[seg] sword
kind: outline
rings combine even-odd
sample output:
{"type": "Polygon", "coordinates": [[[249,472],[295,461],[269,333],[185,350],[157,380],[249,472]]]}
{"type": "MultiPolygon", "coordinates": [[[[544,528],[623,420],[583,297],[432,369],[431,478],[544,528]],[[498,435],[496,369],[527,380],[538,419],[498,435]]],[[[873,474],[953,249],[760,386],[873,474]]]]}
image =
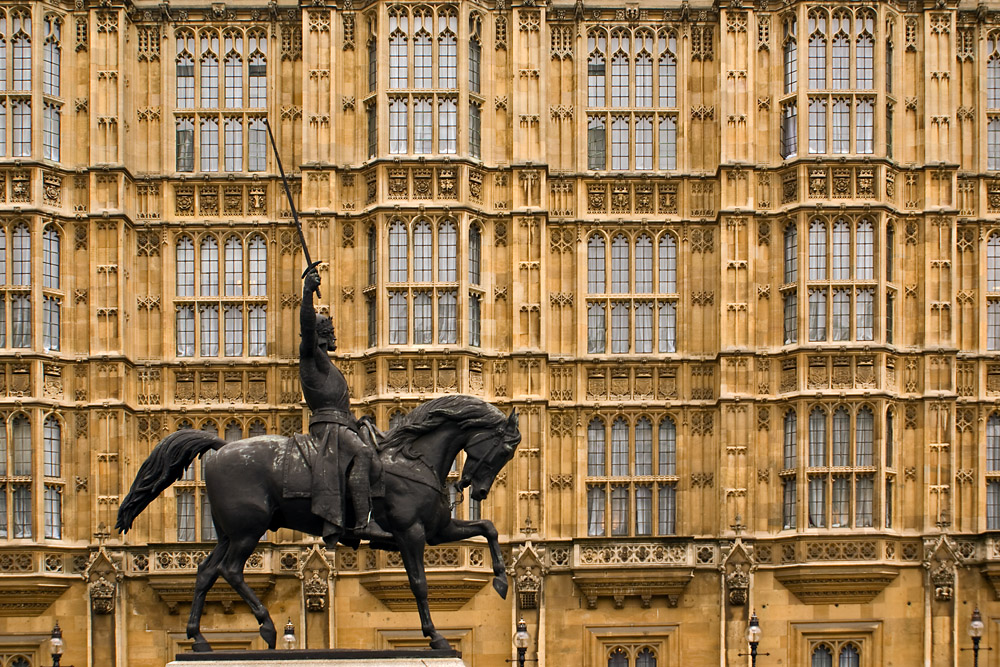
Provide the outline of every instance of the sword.
{"type": "MultiPolygon", "coordinates": [[[[278,166],[285,192],[296,228],[297,229],[307,266],[303,273],[303,277],[320,263],[320,261],[312,261],[306,242],[303,231],[292,197],[289,185],[276,146],[274,137],[268,120],[265,117],[264,121],[273,151],[276,162],[278,166]]],[[[316,293],[317,297],[322,298],[318,287],[316,293]]]]}

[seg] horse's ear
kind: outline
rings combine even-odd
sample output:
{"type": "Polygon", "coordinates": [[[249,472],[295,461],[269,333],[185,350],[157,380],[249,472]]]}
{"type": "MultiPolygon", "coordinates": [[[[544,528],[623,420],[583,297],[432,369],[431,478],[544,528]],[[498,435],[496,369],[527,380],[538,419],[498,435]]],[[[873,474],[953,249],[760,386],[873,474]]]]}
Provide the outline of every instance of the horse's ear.
{"type": "Polygon", "coordinates": [[[511,431],[516,431],[518,428],[518,415],[516,409],[517,408],[513,408],[508,418],[507,423],[506,430],[511,431]]]}

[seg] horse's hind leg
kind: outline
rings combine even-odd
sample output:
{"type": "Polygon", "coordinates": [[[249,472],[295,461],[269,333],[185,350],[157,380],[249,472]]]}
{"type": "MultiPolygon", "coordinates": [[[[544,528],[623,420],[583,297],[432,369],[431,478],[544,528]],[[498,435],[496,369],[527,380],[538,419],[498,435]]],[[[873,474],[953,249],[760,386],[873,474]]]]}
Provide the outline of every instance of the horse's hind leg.
{"type": "Polygon", "coordinates": [[[233,538],[220,567],[222,575],[225,579],[250,607],[260,626],[260,633],[270,649],[275,649],[277,634],[272,620],[266,608],[244,579],[243,570],[245,564],[259,542],[259,537],[249,536],[243,536],[239,538],[233,538]]]}
{"type": "Polygon", "coordinates": [[[220,533],[217,545],[209,555],[199,564],[193,600],[187,627],[187,638],[194,640],[193,651],[198,652],[211,651],[211,647],[200,631],[200,622],[208,592],[220,574],[219,566],[229,546],[228,536],[220,533]]]}
{"type": "Polygon", "coordinates": [[[428,590],[424,562],[425,532],[419,524],[410,527],[401,535],[397,535],[400,551],[413,595],[416,600],[423,634],[430,639],[430,646],[435,649],[450,649],[451,645],[435,628],[431,619],[428,601],[428,590]]]}

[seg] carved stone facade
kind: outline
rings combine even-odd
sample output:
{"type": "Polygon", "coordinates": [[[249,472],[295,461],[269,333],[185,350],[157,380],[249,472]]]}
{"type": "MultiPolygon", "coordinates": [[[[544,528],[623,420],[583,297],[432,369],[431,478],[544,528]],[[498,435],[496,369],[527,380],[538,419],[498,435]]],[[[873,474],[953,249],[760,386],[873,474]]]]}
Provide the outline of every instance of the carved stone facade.
{"type": "MultiPolygon", "coordinates": [[[[987,159],[991,109],[985,81],[1000,22],[998,3],[677,2],[600,5],[567,2],[345,3],[29,3],[4,7],[7,68],[13,78],[16,29],[30,12],[34,84],[4,99],[10,132],[0,159],[0,279],[0,413],[7,438],[0,478],[0,635],[35,666],[48,663],[43,638],[58,617],[69,649],[65,664],[160,665],[187,646],[184,629],[197,564],[215,545],[199,467],[150,506],[124,539],[108,529],[140,463],[159,439],[181,427],[205,428],[228,438],[302,432],[306,424],[296,366],[302,249],[260,119],[272,125],[310,251],[323,278],[321,309],[338,325],[337,363],[349,382],[354,409],[386,427],[427,398],[463,391],[520,413],[523,442],[485,503],[457,503],[456,516],[491,518],[501,535],[512,592],[504,602],[493,593],[486,546],[473,542],[429,548],[426,557],[435,619],[443,633],[479,667],[501,667],[514,657],[508,637],[522,615],[532,636],[531,661],[600,667],[650,651],[659,665],[741,664],[747,617],[757,611],[770,661],[806,666],[817,647],[856,646],[862,667],[963,662],[952,634],[978,605],[989,629],[983,646],[1000,647],[1000,476],[986,456],[1000,394],[1000,344],[988,317],[1000,300],[986,267],[991,237],[1000,230],[1000,174],[987,159]],[[14,145],[15,106],[33,110],[32,142],[14,145]],[[808,67],[812,31],[828,31],[823,74],[808,67]],[[43,86],[43,66],[53,44],[59,49],[61,89],[43,86]],[[847,79],[833,55],[835,24],[850,33],[847,79]],[[416,53],[431,30],[430,70],[418,70],[416,53]],[[32,444],[31,464],[14,460],[14,442],[32,444]],[[390,41],[403,36],[407,57],[390,62],[390,41]],[[44,453],[55,436],[63,444],[58,467],[44,453]],[[61,121],[60,150],[52,153],[52,118],[61,121]],[[784,81],[791,56],[797,83],[784,81]]],[[[291,617],[304,646],[409,646],[420,643],[399,556],[364,549],[324,552],[315,539],[280,530],[252,555],[246,577],[280,624],[291,617]]],[[[236,594],[218,585],[210,594],[203,627],[230,648],[261,647],[255,623],[236,594]]]]}

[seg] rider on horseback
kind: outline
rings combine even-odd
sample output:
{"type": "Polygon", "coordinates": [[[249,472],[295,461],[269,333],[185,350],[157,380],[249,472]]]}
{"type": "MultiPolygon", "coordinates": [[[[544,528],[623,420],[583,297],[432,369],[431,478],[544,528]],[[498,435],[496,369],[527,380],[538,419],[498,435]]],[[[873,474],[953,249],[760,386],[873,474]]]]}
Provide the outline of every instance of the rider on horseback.
{"type": "Polygon", "coordinates": [[[329,547],[334,547],[344,530],[343,491],[340,487],[342,469],[346,470],[346,491],[350,493],[357,525],[349,529],[355,537],[370,540],[392,541],[392,536],[380,528],[371,517],[372,481],[381,479],[380,462],[372,448],[360,437],[358,422],[350,411],[348,386],[345,377],[331,362],[328,353],[336,350],[336,339],[330,318],[316,315],[312,295],[319,290],[321,279],[314,267],[305,274],[300,317],[301,332],[300,357],[300,379],[305,400],[312,412],[309,431],[318,449],[312,477],[312,512],[324,518],[323,537],[329,547]]]}

